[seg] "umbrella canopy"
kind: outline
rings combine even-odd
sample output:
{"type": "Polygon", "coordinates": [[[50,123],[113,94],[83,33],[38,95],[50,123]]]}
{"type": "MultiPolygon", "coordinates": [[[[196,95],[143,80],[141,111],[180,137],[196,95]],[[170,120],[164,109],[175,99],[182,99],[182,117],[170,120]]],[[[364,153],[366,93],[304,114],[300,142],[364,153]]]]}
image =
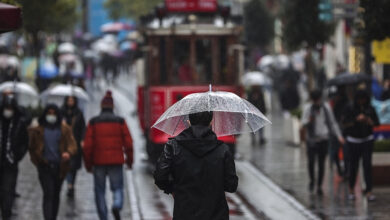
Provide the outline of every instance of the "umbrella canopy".
{"type": "Polygon", "coordinates": [[[249,72],[242,76],[242,84],[246,86],[256,86],[254,85],[267,86],[272,85],[272,80],[263,73],[261,72],[256,71],[252,72],[249,72]]]}
{"type": "Polygon", "coordinates": [[[331,79],[327,82],[327,86],[334,86],[349,85],[364,82],[369,82],[371,81],[371,77],[369,75],[360,73],[361,74],[353,74],[346,72],[341,74],[340,74],[331,79]]]}
{"type": "Polygon", "coordinates": [[[29,95],[34,97],[38,97],[39,95],[35,89],[33,87],[26,83],[22,82],[13,82],[9,81],[0,84],[0,92],[2,92],[6,90],[8,90],[12,91],[16,93],[29,95]]]}
{"type": "Polygon", "coordinates": [[[70,96],[74,96],[81,100],[88,101],[89,99],[89,97],[85,90],[80,87],[72,85],[58,84],[60,85],[57,85],[44,91],[41,95],[41,99],[45,99],[51,96],[57,96],[63,97],[70,96]]]}
{"type": "Polygon", "coordinates": [[[275,67],[281,70],[286,69],[289,67],[290,61],[289,57],[288,56],[283,54],[279,54],[276,58],[276,60],[275,67]]]}
{"type": "Polygon", "coordinates": [[[131,30],[132,28],[132,26],[128,24],[120,22],[116,22],[112,23],[108,23],[101,26],[101,31],[104,32],[118,32],[124,30],[131,30]]]}
{"type": "Polygon", "coordinates": [[[8,57],[8,61],[7,61],[9,66],[15,68],[19,68],[20,64],[20,63],[19,59],[15,56],[10,56],[8,57]]]}
{"type": "Polygon", "coordinates": [[[75,45],[73,45],[73,44],[69,42],[67,42],[60,44],[58,47],[58,52],[61,53],[75,53],[76,49],[75,45]]]}
{"type": "Polygon", "coordinates": [[[271,55],[267,55],[263,56],[260,60],[258,64],[258,68],[263,69],[273,65],[275,61],[275,58],[271,55]]]}
{"type": "Polygon", "coordinates": [[[63,54],[59,56],[58,59],[60,63],[68,63],[75,62],[78,58],[78,56],[74,54],[63,54]]]}
{"type": "Polygon", "coordinates": [[[228,92],[211,92],[190,94],[179,101],[166,110],[152,127],[156,128],[170,135],[174,136],[190,126],[188,122],[189,119],[188,115],[193,113],[209,111],[213,111],[212,130],[219,136],[223,136],[239,134],[246,132],[255,132],[270,122],[257,108],[247,101],[232,93],[228,92]]]}
{"type": "Polygon", "coordinates": [[[40,67],[39,72],[39,76],[42,78],[46,79],[50,79],[56,77],[58,74],[58,68],[54,65],[55,64],[49,61],[47,61],[40,67]]]}

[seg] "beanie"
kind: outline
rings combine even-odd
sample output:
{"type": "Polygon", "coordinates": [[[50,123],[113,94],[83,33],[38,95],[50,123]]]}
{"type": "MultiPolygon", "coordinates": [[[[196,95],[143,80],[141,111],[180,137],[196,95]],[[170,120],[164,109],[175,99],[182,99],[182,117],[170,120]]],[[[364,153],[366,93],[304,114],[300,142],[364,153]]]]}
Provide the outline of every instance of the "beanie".
{"type": "Polygon", "coordinates": [[[112,92],[109,90],[108,90],[103,98],[101,102],[101,108],[108,108],[113,109],[114,105],[112,96],[112,92]]]}

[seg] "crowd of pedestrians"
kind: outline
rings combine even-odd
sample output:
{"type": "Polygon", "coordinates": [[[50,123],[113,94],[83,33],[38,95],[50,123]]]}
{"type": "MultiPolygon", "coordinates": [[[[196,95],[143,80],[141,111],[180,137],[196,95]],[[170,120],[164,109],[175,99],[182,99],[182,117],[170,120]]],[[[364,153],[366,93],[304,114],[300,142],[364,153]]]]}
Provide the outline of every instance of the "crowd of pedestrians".
{"type": "Polygon", "coordinates": [[[83,113],[78,106],[78,99],[74,96],[66,96],[62,108],[54,104],[47,104],[35,123],[32,120],[26,110],[19,106],[13,94],[4,94],[1,102],[0,113],[0,204],[2,219],[6,220],[11,219],[14,200],[17,195],[16,188],[18,169],[18,164],[28,151],[31,160],[38,172],[38,178],[43,193],[42,204],[43,216],[45,220],[52,220],[57,219],[60,203],[60,194],[63,183],[66,179],[67,185],[67,196],[71,199],[75,197],[76,180],[77,172],[82,166],[83,157],[87,171],[93,173],[96,204],[100,220],[108,219],[108,215],[105,200],[105,179],[109,178],[114,200],[112,211],[115,219],[120,219],[120,210],[122,209],[124,197],[123,192],[123,166],[125,162],[131,169],[133,161],[132,139],[124,119],[113,114],[113,99],[109,90],[101,101],[101,115],[91,119],[86,129],[83,113]]]}

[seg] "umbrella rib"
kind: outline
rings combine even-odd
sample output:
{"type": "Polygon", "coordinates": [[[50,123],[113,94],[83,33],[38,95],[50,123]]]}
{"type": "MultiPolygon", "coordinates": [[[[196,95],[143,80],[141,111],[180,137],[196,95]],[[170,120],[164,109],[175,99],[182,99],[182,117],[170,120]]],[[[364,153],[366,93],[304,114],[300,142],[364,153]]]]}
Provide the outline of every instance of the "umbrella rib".
{"type": "MultiPolygon", "coordinates": [[[[241,115],[245,120],[249,127],[252,131],[253,133],[254,131],[254,130],[247,119],[245,117],[242,112],[241,114],[240,112],[241,115]]],[[[250,114],[250,113],[249,112],[249,114],[250,114]]]]}

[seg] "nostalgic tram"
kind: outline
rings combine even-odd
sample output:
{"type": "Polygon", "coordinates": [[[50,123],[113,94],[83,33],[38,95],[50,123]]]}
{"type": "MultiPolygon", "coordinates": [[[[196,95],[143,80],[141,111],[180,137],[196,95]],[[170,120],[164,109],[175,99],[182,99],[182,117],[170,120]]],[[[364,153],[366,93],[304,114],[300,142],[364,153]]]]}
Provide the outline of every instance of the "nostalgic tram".
{"type": "MultiPolygon", "coordinates": [[[[232,19],[229,15],[229,7],[219,7],[216,0],[166,0],[164,6],[156,9],[156,13],[143,21],[140,30],[144,38],[145,43],[143,48],[144,66],[143,76],[138,88],[138,108],[140,120],[147,142],[147,152],[151,162],[156,162],[169,136],[159,130],[150,128],[163,112],[170,106],[188,94],[208,91],[209,84],[213,84],[213,90],[228,91],[241,95],[242,90],[239,84],[239,79],[244,70],[243,46],[239,44],[242,31],[239,19],[232,19]]],[[[231,136],[219,137],[235,151],[235,137],[231,136]]]]}

